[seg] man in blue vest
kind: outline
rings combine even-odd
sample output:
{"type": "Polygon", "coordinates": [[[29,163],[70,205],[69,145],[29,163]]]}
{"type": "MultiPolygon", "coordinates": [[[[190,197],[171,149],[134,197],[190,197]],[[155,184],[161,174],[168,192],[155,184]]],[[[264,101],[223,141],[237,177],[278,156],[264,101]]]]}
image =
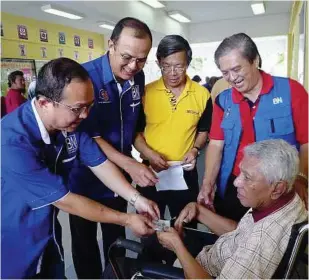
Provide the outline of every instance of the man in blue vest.
{"type": "Polygon", "coordinates": [[[141,196],[127,181],[115,165],[105,157],[97,145],[86,133],[76,130],[81,121],[86,118],[94,100],[92,83],[86,70],[76,62],[67,58],[61,58],[51,61],[44,65],[39,73],[36,89],[36,97],[3,118],[1,122],[1,213],[1,278],[64,278],[63,253],[61,249],[60,229],[56,217],[58,212],[57,208],[96,222],[114,223],[123,226],[128,226],[138,235],[150,234],[154,232],[151,221],[147,218],[141,215],[122,213],[109,208],[90,199],[70,192],[67,188],[68,176],[71,170],[77,168],[81,163],[85,165],[107,186],[127,200],[140,212],[146,213],[154,219],[159,216],[159,210],[155,203],[141,196]]]}
{"type": "Polygon", "coordinates": [[[224,91],[216,97],[213,109],[213,115],[209,146],[206,154],[203,184],[199,194],[198,200],[221,215],[238,221],[243,216],[247,209],[240,204],[233,182],[240,172],[239,164],[243,156],[242,152],[244,147],[254,142],[269,139],[282,139],[299,148],[300,166],[300,171],[295,181],[295,189],[304,201],[307,208],[308,186],[308,95],[305,89],[296,81],[292,79],[272,76],[260,70],[261,60],[257,47],[251,38],[243,32],[224,39],[215,52],[215,61],[225,80],[233,87],[224,91]]]}
{"type": "MultiPolygon", "coordinates": [[[[146,166],[138,162],[131,157],[131,149],[135,136],[135,130],[137,119],[142,110],[141,99],[144,93],[145,78],[142,69],[145,63],[152,44],[152,36],[147,24],[133,18],[124,18],[117,23],[108,42],[108,51],[105,55],[83,65],[88,72],[93,83],[95,95],[95,103],[89,117],[83,125],[83,129],[88,131],[104,152],[109,160],[113,162],[122,169],[128,180],[132,180],[140,186],[154,185],[157,181],[153,172],[146,166]]],[[[70,215],[70,225],[72,237],[72,253],[74,265],[78,278],[100,278],[102,274],[102,267],[99,248],[97,240],[97,223],[72,215],[70,215]]],[[[126,201],[119,197],[115,197],[114,193],[108,189],[94,176],[86,166],[80,166],[71,173],[70,180],[71,191],[83,195],[119,211],[126,211],[127,207],[126,201]]],[[[107,255],[109,246],[120,236],[125,236],[124,228],[110,224],[101,224],[105,264],[108,260],[107,255]]],[[[124,250],[120,250],[119,255],[124,255],[124,250]]]]}

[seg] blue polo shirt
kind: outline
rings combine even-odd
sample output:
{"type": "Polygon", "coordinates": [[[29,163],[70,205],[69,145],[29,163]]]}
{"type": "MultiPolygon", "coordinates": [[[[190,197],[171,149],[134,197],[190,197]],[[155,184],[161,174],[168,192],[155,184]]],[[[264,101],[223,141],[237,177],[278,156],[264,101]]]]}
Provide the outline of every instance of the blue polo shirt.
{"type": "MultiPolygon", "coordinates": [[[[95,99],[95,104],[88,117],[81,125],[81,129],[88,132],[93,137],[100,136],[120,152],[131,157],[132,144],[135,137],[137,119],[142,108],[141,99],[144,94],[145,78],[142,71],[135,75],[133,79],[128,81],[121,85],[116,81],[112,71],[107,53],[106,55],[82,65],[88,71],[94,87],[95,99]]],[[[72,172],[71,171],[69,185],[72,192],[84,195],[92,199],[97,200],[107,197],[113,197],[114,193],[106,187],[84,166],[81,166],[72,172]]]]}
{"type": "Polygon", "coordinates": [[[69,171],[81,162],[87,166],[97,166],[107,159],[93,140],[86,133],[76,132],[71,133],[59,132],[50,137],[44,126],[34,106],[34,100],[27,102],[13,112],[4,117],[1,122],[1,182],[2,188],[1,197],[2,201],[1,206],[1,278],[27,278],[32,277],[39,272],[39,264],[48,241],[55,237],[55,229],[56,209],[52,204],[67,195],[69,192],[66,186],[69,171]]]}

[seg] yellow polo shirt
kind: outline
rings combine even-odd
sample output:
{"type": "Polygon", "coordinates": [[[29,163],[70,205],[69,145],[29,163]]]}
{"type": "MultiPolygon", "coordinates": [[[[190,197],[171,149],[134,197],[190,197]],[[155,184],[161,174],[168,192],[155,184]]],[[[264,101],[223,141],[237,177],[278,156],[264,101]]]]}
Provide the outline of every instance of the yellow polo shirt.
{"type": "Polygon", "coordinates": [[[146,86],[143,102],[146,119],[146,126],[144,131],[144,135],[147,143],[151,148],[164,156],[166,160],[173,161],[183,160],[184,155],[193,147],[197,130],[198,123],[205,109],[207,101],[211,97],[209,92],[206,88],[191,80],[188,76],[184,90],[176,101],[174,96],[165,86],[162,78],[147,85],[146,86]]]}

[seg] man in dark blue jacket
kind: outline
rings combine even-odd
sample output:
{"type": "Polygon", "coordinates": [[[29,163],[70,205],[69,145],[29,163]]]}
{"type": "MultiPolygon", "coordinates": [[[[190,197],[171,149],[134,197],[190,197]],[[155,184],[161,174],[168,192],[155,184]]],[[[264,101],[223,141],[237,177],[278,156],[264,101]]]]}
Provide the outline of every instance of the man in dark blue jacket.
{"type": "MultiPolygon", "coordinates": [[[[95,95],[95,105],[88,118],[82,125],[82,129],[87,130],[95,140],[110,160],[121,168],[129,181],[133,181],[141,186],[154,185],[157,180],[153,172],[147,167],[131,157],[131,149],[135,136],[135,128],[137,119],[142,110],[141,98],[144,93],[145,78],[142,71],[152,44],[152,36],[147,24],[133,18],[124,18],[117,23],[108,43],[108,51],[105,55],[83,65],[88,72],[93,83],[95,95]]],[[[102,267],[97,239],[97,224],[70,214],[70,223],[72,238],[72,253],[75,268],[78,278],[100,278],[102,274],[102,267]]],[[[127,203],[104,186],[91,172],[86,166],[79,165],[70,175],[70,184],[72,192],[84,195],[117,210],[126,211],[127,203]]],[[[105,262],[107,262],[107,254],[109,246],[120,236],[125,236],[124,228],[110,224],[101,224],[105,262]]],[[[119,254],[125,254],[121,250],[119,254]]]]}
{"type": "Polygon", "coordinates": [[[93,87],[88,74],[83,67],[73,60],[66,58],[61,58],[50,61],[43,66],[39,73],[36,91],[36,97],[21,106],[6,116],[1,121],[1,279],[13,278],[64,279],[63,251],[61,245],[61,229],[56,217],[58,212],[57,208],[93,221],[111,223],[129,227],[138,235],[154,233],[151,222],[148,218],[141,215],[121,213],[80,195],[70,192],[67,187],[69,173],[82,163],[90,169],[99,179],[125,199],[131,202],[139,212],[146,212],[155,219],[159,214],[159,209],[154,203],[141,196],[127,181],[115,165],[109,161],[93,140],[84,132],[78,129],[79,124],[87,117],[94,100],[93,87]]]}

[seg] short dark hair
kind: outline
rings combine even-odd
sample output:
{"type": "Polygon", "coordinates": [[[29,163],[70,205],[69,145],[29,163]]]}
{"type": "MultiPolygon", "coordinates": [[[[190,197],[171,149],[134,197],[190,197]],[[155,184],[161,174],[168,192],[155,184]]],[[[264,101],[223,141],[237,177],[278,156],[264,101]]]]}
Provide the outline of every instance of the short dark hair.
{"type": "Polygon", "coordinates": [[[244,33],[238,33],[224,39],[220,44],[215,52],[215,62],[218,68],[220,68],[219,65],[219,60],[220,58],[228,53],[233,50],[236,49],[240,50],[243,57],[248,60],[251,65],[257,57],[259,59],[259,63],[258,65],[260,69],[262,66],[262,60],[256,45],[252,39],[251,37],[244,33]]]}
{"type": "Polygon", "coordinates": [[[75,61],[68,58],[63,57],[56,59],[52,60],[45,64],[40,70],[38,74],[38,78],[36,84],[35,94],[36,98],[43,96],[49,99],[57,102],[61,101],[64,88],[74,79],[78,79],[86,82],[89,78],[88,72],[85,69],[85,68],[75,61]]]}
{"type": "Polygon", "coordinates": [[[192,79],[194,81],[199,83],[201,80],[200,76],[198,75],[194,75],[192,79]]]}
{"type": "Polygon", "coordinates": [[[150,30],[148,26],[143,22],[135,18],[131,17],[127,17],[122,19],[116,24],[116,25],[112,32],[110,39],[115,43],[117,42],[120,36],[122,31],[125,27],[134,29],[135,33],[134,32],[134,37],[142,39],[148,36],[152,43],[152,35],[150,30]]]}
{"type": "Polygon", "coordinates": [[[21,71],[18,70],[16,71],[11,72],[8,76],[8,85],[10,88],[15,81],[17,77],[18,76],[22,76],[23,78],[24,73],[21,71]]]}
{"type": "Polygon", "coordinates": [[[183,36],[177,35],[166,35],[160,42],[158,46],[156,55],[159,62],[162,58],[165,58],[173,54],[181,51],[185,51],[186,53],[187,61],[187,65],[189,65],[192,59],[192,50],[187,40],[182,37],[183,36]]]}

